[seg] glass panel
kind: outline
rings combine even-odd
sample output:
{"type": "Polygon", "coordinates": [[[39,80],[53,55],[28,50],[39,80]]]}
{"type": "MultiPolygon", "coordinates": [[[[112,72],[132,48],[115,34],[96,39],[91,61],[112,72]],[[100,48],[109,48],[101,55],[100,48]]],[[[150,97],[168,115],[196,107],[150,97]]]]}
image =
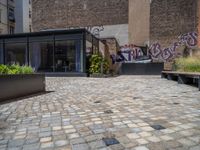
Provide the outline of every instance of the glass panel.
{"type": "Polygon", "coordinates": [[[30,65],[37,71],[52,72],[54,70],[53,63],[53,44],[52,40],[51,42],[45,41],[47,42],[31,42],[29,45],[29,57],[30,65]]]}
{"type": "Polygon", "coordinates": [[[93,38],[93,52],[94,54],[98,54],[99,50],[99,44],[98,46],[99,42],[96,38],[93,38]]]}
{"type": "Polygon", "coordinates": [[[55,70],[58,72],[81,72],[82,69],[81,64],[81,51],[82,53],[81,45],[81,41],[79,40],[67,40],[65,41],[56,41],[55,54],[55,70]]]}
{"type": "Polygon", "coordinates": [[[26,43],[7,43],[5,44],[6,56],[6,64],[14,64],[25,65],[26,63],[26,43]]]}
{"type": "Polygon", "coordinates": [[[92,51],[92,43],[88,41],[86,41],[86,56],[91,56],[93,52],[92,51]]]}
{"type": "Polygon", "coordinates": [[[105,57],[105,44],[103,42],[99,41],[99,51],[103,57],[104,55],[105,57]]]}
{"type": "Polygon", "coordinates": [[[4,63],[3,58],[4,58],[3,53],[3,42],[2,44],[0,40],[0,64],[3,64],[4,63]]]}

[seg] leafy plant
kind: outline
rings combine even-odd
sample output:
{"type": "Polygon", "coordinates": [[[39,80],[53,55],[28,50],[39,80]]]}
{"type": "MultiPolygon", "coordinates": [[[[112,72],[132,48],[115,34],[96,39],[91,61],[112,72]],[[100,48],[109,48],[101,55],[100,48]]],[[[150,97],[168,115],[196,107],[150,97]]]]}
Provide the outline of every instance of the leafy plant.
{"type": "Polygon", "coordinates": [[[175,60],[175,65],[174,63],[175,69],[175,70],[185,72],[200,72],[200,57],[189,57],[185,58],[179,58],[175,60]]]}
{"type": "Polygon", "coordinates": [[[9,68],[5,65],[0,64],[0,74],[7,74],[9,70],[9,68]]]}
{"type": "Polygon", "coordinates": [[[100,55],[92,55],[90,59],[90,65],[89,72],[92,74],[97,73],[101,73],[101,69],[103,69],[103,73],[105,74],[107,73],[109,69],[109,65],[107,60],[105,59],[100,55]]]}
{"type": "Polygon", "coordinates": [[[28,66],[22,66],[21,69],[21,73],[24,74],[32,74],[34,71],[32,67],[28,66]]]}
{"type": "Polygon", "coordinates": [[[32,74],[34,72],[33,68],[29,67],[31,66],[26,66],[12,65],[0,65],[0,74],[32,74]]]}

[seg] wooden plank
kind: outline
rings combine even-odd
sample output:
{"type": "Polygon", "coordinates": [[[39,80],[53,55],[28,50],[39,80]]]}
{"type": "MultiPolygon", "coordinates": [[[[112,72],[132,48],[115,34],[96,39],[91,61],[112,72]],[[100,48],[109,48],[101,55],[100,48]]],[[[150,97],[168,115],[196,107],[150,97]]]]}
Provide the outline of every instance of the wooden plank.
{"type": "Polygon", "coordinates": [[[162,73],[171,74],[179,75],[177,74],[184,75],[196,76],[200,76],[200,73],[194,72],[183,72],[169,71],[162,71],[162,73]]]}

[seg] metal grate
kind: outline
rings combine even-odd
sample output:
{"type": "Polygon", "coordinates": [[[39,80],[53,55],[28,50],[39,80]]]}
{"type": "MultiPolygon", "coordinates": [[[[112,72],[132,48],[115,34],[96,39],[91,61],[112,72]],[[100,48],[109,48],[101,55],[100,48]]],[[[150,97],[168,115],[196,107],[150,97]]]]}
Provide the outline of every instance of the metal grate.
{"type": "Polygon", "coordinates": [[[99,104],[97,103],[101,103],[101,101],[95,101],[94,103],[99,104]]]}
{"type": "Polygon", "coordinates": [[[160,130],[167,129],[161,125],[152,125],[151,127],[155,129],[156,130],[160,130]]]}
{"type": "Polygon", "coordinates": [[[174,102],[173,104],[175,105],[179,105],[181,103],[174,102]]]}
{"type": "Polygon", "coordinates": [[[107,146],[118,144],[119,144],[119,141],[117,139],[113,138],[104,138],[102,139],[106,145],[107,146]]]}
{"type": "Polygon", "coordinates": [[[106,114],[110,114],[114,112],[111,110],[107,110],[103,112],[106,114]]]}

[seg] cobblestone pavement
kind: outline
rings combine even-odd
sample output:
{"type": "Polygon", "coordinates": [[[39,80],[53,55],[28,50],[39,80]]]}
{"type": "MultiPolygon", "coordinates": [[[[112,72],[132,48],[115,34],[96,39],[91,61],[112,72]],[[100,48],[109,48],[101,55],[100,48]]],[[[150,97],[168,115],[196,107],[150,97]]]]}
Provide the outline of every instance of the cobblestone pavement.
{"type": "Polygon", "coordinates": [[[53,92],[5,104],[0,106],[0,149],[19,150],[17,149],[30,150],[45,149],[72,150],[97,150],[122,150],[126,149],[141,150],[200,150],[200,93],[197,88],[184,85],[179,85],[175,82],[166,80],[156,76],[146,77],[148,76],[122,76],[114,78],[99,79],[89,78],[47,78],[47,90],[53,92]],[[107,147],[104,141],[107,138],[115,138],[119,143],[107,147]],[[153,124],[156,128],[161,130],[155,130],[153,124]]]}

